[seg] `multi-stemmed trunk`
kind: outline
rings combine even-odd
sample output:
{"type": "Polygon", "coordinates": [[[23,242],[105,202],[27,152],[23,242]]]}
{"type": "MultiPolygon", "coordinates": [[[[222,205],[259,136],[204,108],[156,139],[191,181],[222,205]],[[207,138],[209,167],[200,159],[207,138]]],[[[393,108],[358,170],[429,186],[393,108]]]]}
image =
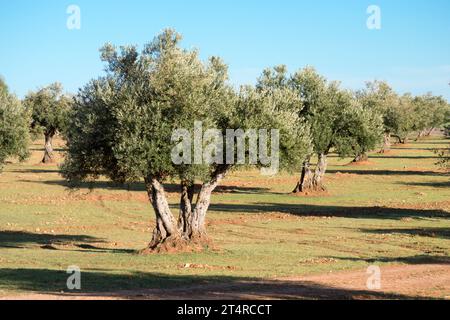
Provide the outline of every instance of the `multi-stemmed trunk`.
{"type": "Polygon", "coordinates": [[[383,145],[381,151],[380,149],[380,153],[386,153],[390,151],[391,145],[391,137],[390,133],[385,133],[383,137],[383,145]]]}
{"type": "Polygon", "coordinates": [[[214,190],[225,176],[227,169],[225,166],[216,170],[211,176],[210,180],[202,184],[194,206],[193,201],[195,188],[193,181],[181,181],[181,192],[179,216],[177,221],[171,211],[167,199],[163,184],[157,179],[149,177],[145,179],[145,182],[149,199],[154,209],[156,218],[156,224],[151,241],[148,247],[149,251],[167,251],[171,248],[181,248],[190,244],[201,245],[208,241],[205,222],[208,209],[210,205],[211,195],[214,190]]]}
{"type": "Polygon", "coordinates": [[[52,145],[54,134],[55,136],[55,132],[54,130],[50,130],[45,132],[45,142],[44,149],[45,147],[44,156],[42,160],[42,163],[52,163],[54,159],[53,158],[53,145],[52,145]]]}
{"type": "Polygon", "coordinates": [[[309,160],[305,160],[302,166],[302,169],[301,173],[300,178],[294,190],[293,189],[293,193],[298,193],[307,191],[312,189],[312,179],[313,175],[310,166],[310,160],[308,159],[309,160]]]}
{"type": "Polygon", "coordinates": [[[299,182],[298,182],[296,187],[293,192],[296,193],[300,192],[319,191],[325,191],[324,183],[323,182],[327,167],[327,155],[324,153],[320,153],[318,156],[318,162],[315,169],[313,174],[310,168],[309,159],[303,163],[302,171],[299,182]]]}

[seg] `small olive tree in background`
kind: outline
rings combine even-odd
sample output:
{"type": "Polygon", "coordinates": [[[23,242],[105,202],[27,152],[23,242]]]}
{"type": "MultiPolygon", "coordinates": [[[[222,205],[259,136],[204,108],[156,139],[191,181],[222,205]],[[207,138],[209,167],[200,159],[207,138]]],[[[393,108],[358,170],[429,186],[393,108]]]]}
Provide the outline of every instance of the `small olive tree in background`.
{"type": "Polygon", "coordinates": [[[398,134],[399,123],[402,118],[398,111],[399,109],[400,99],[388,83],[381,81],[374,81],[372,82],[367,82],[365,88],[356,92],[356,98],[363,107],[368,110],[372,110],[373,112],[381,115],[383,123],[383,144],[380,153],[385,153],[390,151],[391,143],[391,136],[398,134]]]}
{"type": "Polygon", "coordinates": [[[430,93],[420,96],[414,97],[413,101],[414,115],[413,129],[417,134],[417,140],[425,136],[430,136],[434,129],[442,127],[447,121],[446,116],[448,112],[449,108],[447,101],[441,96],[434,96],[430,93]]]}
{"type": "MultiPolygon", "coordinates": [[[[108,44],[101,51],[103,60],[107,65],[106,76],[91,81],[76,96],[67,131],[68,153],[62,168],[63,174],[71,183],[98,179],[102,175],[118,183],[144,182],[155,216],[155,227],[147,250],[152,252],[194,245],[203,245],[208,242],[205,219],[211,200],[212,193],[228,172],[237,168],[237,136],[232,137],[232,143],[215,144],[214,148],[208,148],[211,142],[227,134],[228,130],[266,129],[277,128],[280,133],[280,165],[286,168],[299,161],[307,154],[310,143],[307,129],[297,116],[298,100],[290,90],[258,91],[251,87],[243,87],[238,93],[227,83],[227,66],[218,58],[210,58],[207,64],[200,60],[197,51],[183,50],[179,44],[181,36],[172,30],[167,30],[158,36],[139,53],[135,45],[118,48],[108,44]],[[178,219],[170,208],[164,184],[168,182],[176,182],[181,186],[178,219]],[[183,133],[188,137],[196,130],[200,121],[204,135],[193,139],[182,152],[174,152],[186,140],[181,136],[174,137],[174,133],[183,133]],[[225,154],[234,161],[204,162],[206,156],[224,160],[225,154]],[[203,150],[200,159],[193,159],[199,146],[203,150]],[[188,160],[180,163],[174,162],[174,157],[188,160]],[[197,182],[201,186],[193,188],[197,182]]],[[[243,154],[248,157],[253,151],[244,142],[243,154]]],[[[269,133],[268,140],[275,136],[269,133]]]]}
{"type": "Polygon", "coordinates": [[[68,112],[72,103],[72,98],[69,96],[63,93],[62,85],[58,83],[54,83],[35,92],[31,92],[24,98],[24,104],[31,113],[32,121],[31,125],[34,135],[43,134],[45,139],[45,149],[42,161],[44,163],[49,163],[53,162],[53,139],[56,134],[63,131],[66,123],[68,112]]]}
{"type": "Polygon", "coordinates": [[[9,93],[6,83],[0,78],[0,171],[8,157],[16,157],[23,162],[29,155],[28,147],[29,145],[29,129],[30,119],[29,115],[15,96],[9,93]]]}

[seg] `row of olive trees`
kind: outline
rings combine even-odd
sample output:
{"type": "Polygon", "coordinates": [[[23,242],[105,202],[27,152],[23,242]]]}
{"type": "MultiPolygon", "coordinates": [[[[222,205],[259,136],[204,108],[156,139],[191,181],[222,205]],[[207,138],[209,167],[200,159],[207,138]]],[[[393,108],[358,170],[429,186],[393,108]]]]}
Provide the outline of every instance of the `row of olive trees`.
{"type": "MultiPolygon", "coordinates": [[[[156,224],[148,250],[164,250],[171,246],[182,246],[186,244],[202,244],[207,241],[205,221],[212,193],[228,172],[236,168],[238,151],[234,150],[235,162],[223,164],[174,164],[171,157],[173,149],[177,142],[172,140],[172,133],[178,129],[194,130],[196,121],[202,121],[203,129],[217,129],[224,135],[228,129],[276,129],[280,130],[279,155],[281,169],[300,172],[299,180],[294,192],[303,192],[324,189],[323,179],[327,168],[327,157],[332,151],[343,157],[352,156],[357,161],[366,159],[368,152],[383,144],[382,152],[388,152],[391,136],[405,142],[407,136],[413,132],[424,135],[443,123],[449,105],[444,99],[429,95],[418,97],[407,95],[399,96],[385,82],[372,82],[363,90],[356,92],[342,89],[338,82],[330,82],[309,67],[290,75],[284,65],[265,70],[255,86],[243,86],[238,91],[229,84],[227,66],[216,56],[205,63],[200,60],[197,52],[180,48],[180,35],[170,29],[158,36],[140,52],[133,46],[117,48],[108,44],[101,49],[101,57],[107,66],[105,75],[87,83],[74,98],[65,95],[60,85],[55,84],[31,93],[24,99],[23,104],[2,88],[0,110],[4,115],[0,124],[0,145],[5,152],[0,155],[0,162],[10,156],[26,157],[28,128],[45,136],[45,149],[44,162],[52,161],[52,138],[59,131],[67,142],[67,153],[62,168],[63,176],[75,185],[83,181],[95,180],[102,176],[119,183],[144,182],[150,202],[155,212],[156,224]],[[164,184],[169,181],[179,181],[180,194],[178,216],[170,208],[164,184]],[[317,165],[312,166],[312,159],[317,159],[317,165]]],[[[224,144],[223,149],[214,152],[224,154],[228,146],[224,144]]],[[[252,151],[246,144],[247,157],[252,151]]]]}

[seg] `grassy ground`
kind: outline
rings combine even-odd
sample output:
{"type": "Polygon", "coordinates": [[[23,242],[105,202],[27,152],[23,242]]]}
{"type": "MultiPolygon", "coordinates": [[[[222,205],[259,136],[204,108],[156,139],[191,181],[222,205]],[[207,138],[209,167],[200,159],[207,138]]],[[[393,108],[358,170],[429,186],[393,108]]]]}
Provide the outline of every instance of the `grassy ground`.
{"type": "MultiPolygon", "coordinates": [[[[295,196],[290,194],[297,177],[286,174],[271,178],[260,176],[258,171],[236,172],[229,176],[213,197],[211,209],[208,216],[208,229],[214,245],[206,252],[143,256],[136,254],[134,250],[142,249],[150,239],[153,222],[153,213],[147,200],[143,185],[138,183],[124,188],[104,182],[96,182],[94,190],[84,189],[70,191],[58,173],[58,166],[38,164],[43,151],[39,140],[33,147],[33,155],[29,162],[8,164],[0,177],[0,296],[26,291],[59,292],[66,289],[67,266],[76,265],[82,269],[82,292],[149,288],[167,288],[188,283],[205,283],[255,278],[274,278],[325,273],[332,271],[362,268],[369,265],[436,263],[450,263],[450,177],[436,168],[434,150],[449,142],[435,136],[431,139],[395,147],[386,155],[372,154],[369,162],[362,165],[348,165],[350,159],[331,158],[327,178],[328,194],[320,196],[295,196]]],[[[175,211],[178,198],[173,187],[169,186],[170,199],[175,211]]]]}

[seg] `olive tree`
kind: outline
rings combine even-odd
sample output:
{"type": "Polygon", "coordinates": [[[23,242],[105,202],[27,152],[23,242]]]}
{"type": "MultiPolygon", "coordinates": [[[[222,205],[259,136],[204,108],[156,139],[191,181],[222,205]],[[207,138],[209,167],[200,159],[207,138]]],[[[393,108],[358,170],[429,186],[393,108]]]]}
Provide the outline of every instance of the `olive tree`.
{"type": "Polygon", "coordinates": [[[398,134],[398,123],[401,119],[401,115],[398,111],[400,102],[399,97],[389,85],[388,83],[381,81],[366,82],[366,88],[357,92],[356,97],[360,103],[365,109],[370,110],[381,115],[383,122],[383,144],[380,153],[385,153],[389,151],[391,146],[391,135],[398,134]]]}
{"type": "Polygon", "coordinates": [[[28,148],[29,142],[29,136],[28,129],[30,120],[29,115],[16,97],[8,92],[8,88],[4,81],[0,78],[0,170],[8,157],[18,157],[21,161],[26,159],[29,154],[28,148]]]}
{"type": "Polygon", "coordinates": [[[446,120],[446,115],[448,111],[448,104],[444,98],[440,96],[434,96],[430,93],[420,96],[414,97],[412,102],[413,104],[414,119],[412,129],[418,134],[416,140],[421,138],[424,136],[429,136],[433,130],[440,127],[445,124],[446,120]]]}
{"type": "MultiPolygon", "coordinates": [[[[166,30],[139,52],[136,46],[125,46],[118,49],[109,43],[101,49],[102,60],[107,64],[106,75],[90,82],[76,96],[67,131],[68,153],[62,168],[64,176],[73,183],[96,179],[103,176],[120,183],[143,181],[155,215],[155,227],[147,250],[152,252],[194,244],[203,244],[208,241],[205,222],[213,191],[229,172],[241,163],[237,153],[242,152],[249,158],[254,151],[244,142],[239,149],[238,138],[247,129],[275,128],[279,130],[280,165],[288,167],[306,154],[309,146],[309,138],[307,130],[295,115],[297,99],[291,91],[281,90],[260,92],[250,87],[243,87],[238,93],[227,83],[227,67],[219,58],[211,57],[207,63],[200,60],[196,50],[185,50],[180,47],[181,36],[172,30],[166,30]],[[170,207],[164,184],[170,181],[179,183],[180,195],[178,220],[170,207]],[[196,181],[201,185],[198,189],[194,188],[196,181]],[[227,135],[226,143],[220,139],[227,135]],[[223,161],[226,153],[228,161],[223,161]],[[211,158],[217,161],[204,161],[211,158]]],[[[274,146],[276,135],[271,132],[266,136],[274,146]]],[[[258,137],[260,151],[266,141],[258,137]]],[[[278,156],[271,151],[270,157],[278,156]]],[[[267,161],[260,166],[268,166],[267,161]]]]}
{"type": "Polygon", "coordinates": [[[320,191],[325,189],[323,181],[327,167],[327,155],[333,151],[342,156],[350,156],[359,157],[374,148],[380,137],[381,118],[378,114],[369,109],[363,107],[354,97],[352,92],[341,89],[338,82],[329,82],[312,68],[307,67],[289,76],[285,66],[279,66],[272,69],[266,69],[258,81],[257,87],[261,90],[269,88],[288,88],[295,92],[300,102],[297,112],[299,116],[309,128],[312,141],[312,152],[303,160],[302,169],[299,181],[293,192],[306,192],[312,190],[320,191]],[[311,160],[314,154],[317,158],[317,164],[313,172],[311,168],[311,160]]]}
{"type": "Polygon", "coordinates": [[[398,97],[397,103],[387,110],[386,115],[387,122],[392,130],[391,136],[397,139],[398,143],[405,144],[407,141],[409,135],[415,130],[414,126],[416,122],[416,115],[414,111],[414,105],[413,100],[414,98],[409,92],[398,97]]]}
{"type": "Polygon", "coordinates": [[[31,126],[35,133],[43,133],[45,140],[44,148],[45,146],[44,156],[42,160],[43,163],[49,163],[53,162],[53,139],[57,132],[61,132],[64,128],[68,111],[72,102],[72,98],[63,93],[63,89],[60,83],[54,83],[35,92],[30,92],[26,97],[24,101],[25,106],[30,110],[32,119],[31,126]]]}

